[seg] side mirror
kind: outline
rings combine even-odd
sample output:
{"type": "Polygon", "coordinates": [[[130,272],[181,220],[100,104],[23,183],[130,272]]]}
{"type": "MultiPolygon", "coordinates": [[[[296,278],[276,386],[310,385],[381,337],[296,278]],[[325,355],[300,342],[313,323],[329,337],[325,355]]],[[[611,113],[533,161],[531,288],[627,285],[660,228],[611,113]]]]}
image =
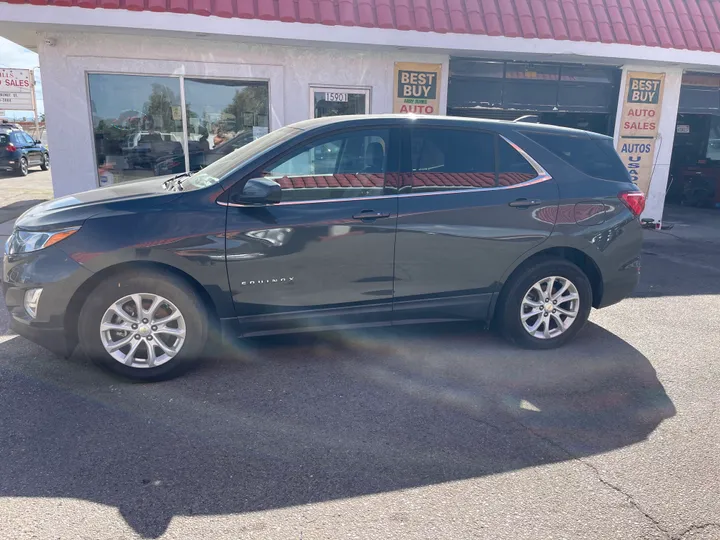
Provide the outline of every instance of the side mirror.
{"type": "Polygon", "coordinates": [[[265,178],[252,178],[247,181],[240,195],[235,198],[235,202],[242,204],[275,204],[281,202],[282,191],[281,186],[273,180],[265,178]]]}
{"type": "Polygon", "coordinates": [[[41,145],[42,143],[42,141],[41,140],[37,140],[36,138],[35,143],[36,144],[41,145]]]}

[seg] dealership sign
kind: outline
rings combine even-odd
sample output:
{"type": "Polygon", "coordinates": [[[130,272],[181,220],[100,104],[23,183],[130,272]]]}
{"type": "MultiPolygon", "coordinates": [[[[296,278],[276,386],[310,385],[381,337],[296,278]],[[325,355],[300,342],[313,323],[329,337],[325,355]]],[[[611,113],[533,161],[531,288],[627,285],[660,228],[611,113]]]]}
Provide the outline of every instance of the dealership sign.
{"type": "Polygon", "coordinates": [[[661,110],[664,81],[664,74],[635,72],[628,72],[620,125],[617,149],[619,154],[628,170],[634,183],[647,195],[649,188],[653,170],[653,162],[661,110]]]}
{"type": "Polygon", "coordinates": [[[439,114],[439,83],[441,76],[442,64],[408,63],[395,63],[394,94],[393,113],[407,113],[435,115],[439,114]]]}
{"type": "Polygon", "coordinates": [[[31,70],[19,69],[10,69],[0,68],[0,108],[7,110],[34,110],[34,83],[31,70]]]}

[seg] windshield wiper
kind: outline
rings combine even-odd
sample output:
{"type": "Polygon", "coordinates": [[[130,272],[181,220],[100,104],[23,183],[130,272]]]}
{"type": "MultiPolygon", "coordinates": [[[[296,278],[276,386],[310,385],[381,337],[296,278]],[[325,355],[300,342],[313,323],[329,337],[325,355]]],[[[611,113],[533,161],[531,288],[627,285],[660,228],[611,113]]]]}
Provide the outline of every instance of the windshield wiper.
{"type": "Polygon", "coordinates": [[[179,191],[182,191],[182,181],[185,177],[189,177],[192,173],[185,172],[174,176],[171,178],[165,181],[163,185],[165,189],[175,188],[179,191]]]}

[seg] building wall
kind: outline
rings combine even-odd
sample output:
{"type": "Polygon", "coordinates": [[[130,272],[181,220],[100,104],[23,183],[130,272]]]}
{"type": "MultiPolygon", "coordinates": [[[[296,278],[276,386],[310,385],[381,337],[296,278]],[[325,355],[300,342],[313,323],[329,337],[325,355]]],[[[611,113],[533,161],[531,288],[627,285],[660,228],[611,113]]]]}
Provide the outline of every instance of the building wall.
{"type": "Polygon", "coordinates": [[[446,111],[448,56],[439,54],[406,53],[400,50],[364,51],[350,48],[290,47],[275,45],[245,44],[230,40],[214,41],[197,38],[180,39],[142,36],[62,33],[52,35],[52,40],[40,39],[40,63],[43,76],[45,108],[48,127],[48,141],[52,153],[54,196],[61,196],[97,187],[97,174],[93,151],[92,125],[86,78],[87,72],[98,72],[242,78],[268,81],[270,92],[270,129],[311,117],[310,86],[354,86],[370,88],[370,113],[392,113],[394,62],[423,62],[444,64],[440,91],[440,113],[446,111]]]}

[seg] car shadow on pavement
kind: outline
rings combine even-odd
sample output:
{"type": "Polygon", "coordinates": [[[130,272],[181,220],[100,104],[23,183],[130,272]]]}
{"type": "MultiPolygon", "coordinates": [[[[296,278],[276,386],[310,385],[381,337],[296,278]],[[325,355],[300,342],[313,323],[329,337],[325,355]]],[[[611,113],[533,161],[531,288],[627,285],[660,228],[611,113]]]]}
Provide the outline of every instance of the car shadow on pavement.
{"type": "Polygon", "coordinates": [[[473,478],[589,456],[640,442],[676,411],[649,361],[628,343],[592,323],[575,342],[559,350],[535,352],[516,349],[468,325],[380,330],[247,340],[238,344],[235,357],[210,360],[180,379],[158,384],[127,384],[111,377],[78,358],[61,360],[17,337],[0,344],[0,450],[0,497],[72,497],[117,507],[128,524],[143,537],[159,537],[174,516],[234,514],[307,504],[473,478]]]}
{"type": "Polygon", "coordinates": [[[0,206],[0,224],[16,218],[28,209],[46,200],[47,199],[31,199],[27,200],[17,201],[10,204],[0,206]]]}

